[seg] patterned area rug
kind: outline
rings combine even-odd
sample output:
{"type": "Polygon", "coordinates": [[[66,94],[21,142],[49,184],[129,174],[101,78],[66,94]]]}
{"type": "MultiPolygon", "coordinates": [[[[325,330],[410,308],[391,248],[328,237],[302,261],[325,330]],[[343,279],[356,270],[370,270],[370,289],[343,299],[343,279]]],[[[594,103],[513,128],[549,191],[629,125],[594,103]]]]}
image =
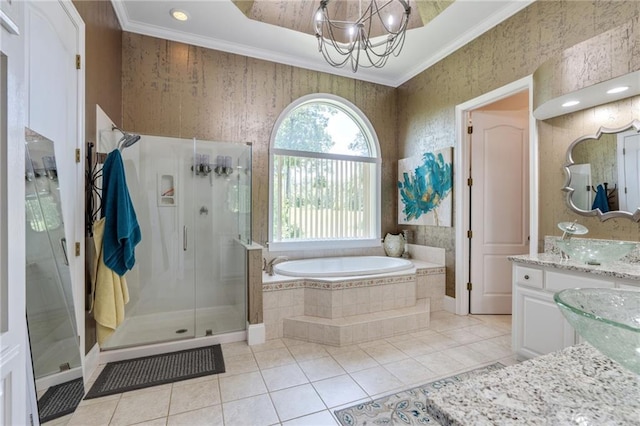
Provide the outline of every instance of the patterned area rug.
{"type": "Polygon", "coordinates": [[[95,398],[188,379],[212,374],[225,373],[224,361],[220,344],[211,346],[180,351],[115,362],[107,364],[84,399],[95,398]]]}
{"type": "Polygon", "coordinates": [[[44,423],[57,418],[74,412],[81,400],[84,394],[84,386],[82,377],[74,380],[50,387],[38,401],[38,408],[40,423],[44,423]]]}
{"type": "Polygon", "coordinates": [[[358,404],[348,408],[335,411],[336,417],[343,426],[388,425],[409,425],[440,424],[429,416],[426,409],[426,396],[444,387],[451,386],[473,376],[500,369],[505,366],[499,363],[495,363],[490,365],[425,384],[411,389],[377,399],[371,402],[358,404]]]}

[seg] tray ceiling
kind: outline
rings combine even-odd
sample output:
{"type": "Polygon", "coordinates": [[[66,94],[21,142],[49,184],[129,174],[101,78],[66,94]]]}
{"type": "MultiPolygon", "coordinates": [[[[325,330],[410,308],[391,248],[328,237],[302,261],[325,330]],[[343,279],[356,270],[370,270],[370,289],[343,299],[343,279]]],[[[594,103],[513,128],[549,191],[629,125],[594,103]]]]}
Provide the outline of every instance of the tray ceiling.
{"type": "MultiPolygon", "coordinates": [[[[412,15],[403,50],[398,57],[392,57],[382,69],[360,69],[354,74],[350,68],[334,68],[327,64],[318,50],[312,27],[312,18],[320,0],[173,0],[111,0],[123,30],[266,60],[367,81],[394,87],[398,86],[530,4],[535,0],[456,0],[410,0],[412,15]],[[178,8],[187,12],[191,18],[185,22],[178,21],[169,16],[172,8],[178,8]]],[[[338,12],[346,15],[356,8],[359,2],[352,0],[335,0],[338,12]]]]}

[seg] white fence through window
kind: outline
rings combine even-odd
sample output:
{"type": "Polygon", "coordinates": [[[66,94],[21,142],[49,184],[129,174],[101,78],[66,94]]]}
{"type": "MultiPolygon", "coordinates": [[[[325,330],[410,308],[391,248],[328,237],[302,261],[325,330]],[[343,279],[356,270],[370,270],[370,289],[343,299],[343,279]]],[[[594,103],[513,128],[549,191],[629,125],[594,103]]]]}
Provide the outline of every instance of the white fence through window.
{"type": "Polygon", "coordinates": [[[281,241],[364,238],[371,238],[375,233],[374,204],[376,163],[374,159],[364,158],[353,159],[335,158],[329,154],[324,154],[321,158],[292,155],[277,155],[273,157],[274,192],[274,221],[273,226],[275,241],[281,241]]]}

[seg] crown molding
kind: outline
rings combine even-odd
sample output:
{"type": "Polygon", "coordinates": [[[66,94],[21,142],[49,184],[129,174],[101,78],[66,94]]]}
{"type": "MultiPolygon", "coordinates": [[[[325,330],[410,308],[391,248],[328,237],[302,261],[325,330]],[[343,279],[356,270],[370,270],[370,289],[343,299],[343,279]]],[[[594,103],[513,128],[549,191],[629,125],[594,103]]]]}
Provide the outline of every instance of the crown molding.
{"type": "MultiPolygon", "coordinates": [[[[519,0],[512,2],[448,43],[444,44],[441,49],[426,57],[415,65],[409,67],[406,72],[400,72],[395,75],[375,69],[368,70],[360,68],[355,75],[349,68],[334,68],[325,62],[320,55],[317,59],[303,58],[288,54],[221,39],[202,36],[137,21],[131,19],[122,0],[111,0],[112,4],[123,31],[145,35],[198,46],[267,61],[364,81],[392,87],[398,87],[503,21],[531,4],[534,0],[519,0]]],[[[281,30],[290,32],[290,37],[295,38],[298,43],[309,44],[310,51],[315,50],[316,41],[314,36],[282,28],[281,30]]],[[[443,11],[442,15],[455,13],[456,3],[465,1],[459,0],[443,11]]],[[[424,28],[410,30],[419,31],[424,28]]]]}

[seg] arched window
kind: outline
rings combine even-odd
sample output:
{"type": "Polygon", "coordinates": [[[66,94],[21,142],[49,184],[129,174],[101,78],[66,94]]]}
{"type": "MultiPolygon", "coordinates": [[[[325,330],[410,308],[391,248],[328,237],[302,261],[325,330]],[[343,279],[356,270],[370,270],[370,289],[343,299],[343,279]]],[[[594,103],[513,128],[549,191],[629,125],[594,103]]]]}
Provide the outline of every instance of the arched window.
{"type": "Polygon", "coordinates": [[[380,246],[380,150],[376,135],[369,121],[357,107],[344,99],[328,94],[315,94],[303,97],[289,105],[278,118],[271,136],[270,153],[270,176],[269,249],[273,251],[307,249],[366,247],[380,246]]]}

